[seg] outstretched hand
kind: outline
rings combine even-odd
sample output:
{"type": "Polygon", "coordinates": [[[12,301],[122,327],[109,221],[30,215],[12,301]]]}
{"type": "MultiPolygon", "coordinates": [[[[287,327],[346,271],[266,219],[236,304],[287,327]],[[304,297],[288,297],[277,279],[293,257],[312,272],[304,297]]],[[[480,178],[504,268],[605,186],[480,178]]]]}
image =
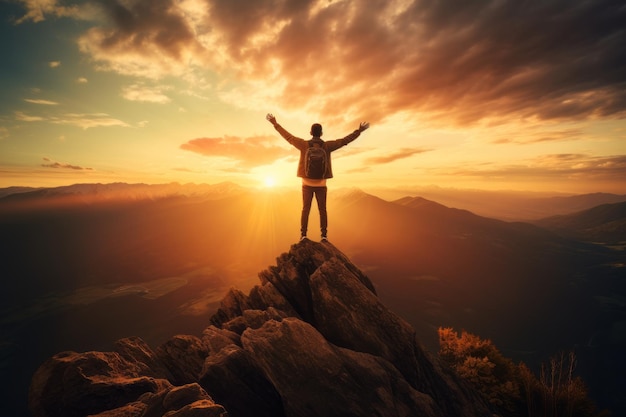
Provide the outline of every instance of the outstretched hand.
{"type": "Polygon", "coordinates": [[[370,126],[368,122],[361,122],[359,126],[359,131],[361,132],[369,128],[369,126],[370,126]]]}
{"type": "Polygon", "coordinates": [[[266,116],[266,118],[270,123],[275,124],[277,123],[274,115],[270,113],[269,112],[266,116]]]}

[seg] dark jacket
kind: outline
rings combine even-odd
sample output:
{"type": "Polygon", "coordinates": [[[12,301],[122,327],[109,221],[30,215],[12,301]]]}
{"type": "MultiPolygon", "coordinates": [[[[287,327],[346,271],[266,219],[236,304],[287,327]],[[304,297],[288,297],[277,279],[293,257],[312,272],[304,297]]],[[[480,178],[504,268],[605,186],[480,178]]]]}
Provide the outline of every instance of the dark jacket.
{"type": "Polygon", "coordinates": [[[295,147],[300,150],[300,155],[297,172],[297,177],[305,177],[304,166],[304,160],[306,151],[310,145],[310,142],[318,141],[327,153],[328,161],[324,178],[333,178],[332,168],[331,153],[335,150],[348,144],[357,138],[358,138],[361,132],[358,129],[343,138],[329,141],[324,141],[319,137],[313,137],[309,140],[302,139],[294,136],[284,129],[279,123],[274,124],[275,129],[279,132],[282,137],[295,147]]]}

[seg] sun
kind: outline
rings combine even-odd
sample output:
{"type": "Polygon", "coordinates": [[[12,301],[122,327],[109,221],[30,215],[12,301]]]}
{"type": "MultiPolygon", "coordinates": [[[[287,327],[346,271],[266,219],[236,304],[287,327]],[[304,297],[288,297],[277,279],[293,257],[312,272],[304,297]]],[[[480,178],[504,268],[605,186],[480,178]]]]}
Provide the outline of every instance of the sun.
{"type": "Polygon", "coordinates": [[[274,177],[272,176],[266,176],[263,181],[264,187],[268,188],[272,188],[276,186],[276,181],[274,177]]]}

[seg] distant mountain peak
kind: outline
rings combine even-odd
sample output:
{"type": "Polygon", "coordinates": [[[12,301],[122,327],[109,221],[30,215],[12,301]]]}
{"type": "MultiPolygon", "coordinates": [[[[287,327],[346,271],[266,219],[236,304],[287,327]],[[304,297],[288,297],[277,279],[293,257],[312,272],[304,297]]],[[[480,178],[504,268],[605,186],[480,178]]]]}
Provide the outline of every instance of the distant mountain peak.
{"type": "Polygon", "coordinates": [[[78,203],[87,204],[111,201],[131,201],[154,200],[172,197],[200,197],[208,199],[218,199],[242,194],[248,189],[231,182],[225,182],[213,184],[183,184],[175,183],[159,184],[130,183],[118,182],[114,183],[88,183],[48,188],[24,188],[12,187],[0,190],[0,203],[6,206],[12,205],[26,206],[34,204],[39,205],[51,202],[57,204],[74,204],[78,203]]]}
{"type": "Polygon", "coordinates": [[[422,197],[411,197],[407,196],[397,200],[393,201],[394,203],[398,204],[412,208],[427,208],[431,209],[434,208],[436,209],[447,208],[446,206],[424,198],[422,197]]]}
{"type": "Polygon", "coordinates": [[[30,407],[35,417],[93,415],[101,417],[119,415],[129,416],[160,415],[190,416],[201,415],[241,417],[254,416],[442,416],[489,416],[489,410],[479,396],[421,348],[410,325],[383,305],[368,277],[332,244],[306,241],[294,245],[277,259],[277,264],[259,273],[260,283],[247,294],[234,289],[229,292],[201,336],[178,335],[153,350],[137,337],[119,340],[113,352],[59,353],[43,364],[32,378],[30,407]]]}

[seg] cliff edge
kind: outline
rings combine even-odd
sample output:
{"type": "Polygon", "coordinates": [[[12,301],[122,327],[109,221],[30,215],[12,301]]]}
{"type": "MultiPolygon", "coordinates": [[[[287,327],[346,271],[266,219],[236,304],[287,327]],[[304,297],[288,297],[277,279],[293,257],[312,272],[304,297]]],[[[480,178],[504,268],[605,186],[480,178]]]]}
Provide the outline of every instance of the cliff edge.
{"type": "Polygon", "coordinates": [[[305,241],[294,245],[277,259],[277,264],[259,273],[260,283],[247,294],[233,289],[227,294],[202,335],[177,335],[153,350],[138,337],[119,340],[112,352],[62,352],[47,360],[32,377],[28,407],[35,417],[72,416],[125,417],[161,417],[221,416],[240,417],[375,416],[474,417],[491,416],[488,407],[475,391],[457,378],[419,345],[413,328],[381,303],[371,282],[344,254],[331,244],[305,241]]]}

